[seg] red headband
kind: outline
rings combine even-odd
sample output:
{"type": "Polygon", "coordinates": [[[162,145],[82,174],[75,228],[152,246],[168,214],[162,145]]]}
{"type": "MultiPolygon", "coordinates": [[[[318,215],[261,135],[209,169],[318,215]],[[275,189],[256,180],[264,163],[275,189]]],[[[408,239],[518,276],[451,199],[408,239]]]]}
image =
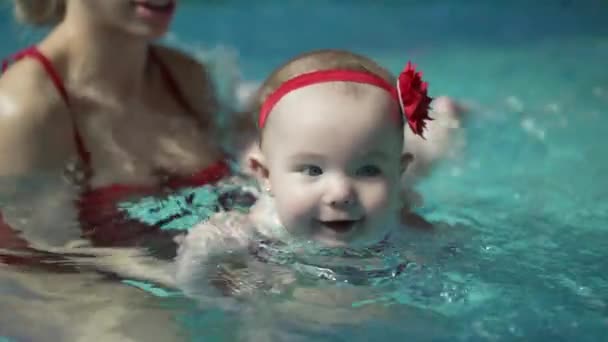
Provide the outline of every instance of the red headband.
{"type": "Polygon", "coordinates": [[[411,129],[416,134],[422,136],[426,124],[425,120],[432,120],[428,115],[429,106],[432,99],[427,94],[428,83],[421,81],[422,73],[416,71],[409,61],[397,80],[397,86],[395,87],[382,78],[370,72],[338,69],[334,69],[315,71],[299,75],[285,82],[266,98],[260,109],[258,123],[259,127],[263,128],[271,111],[283,96],[294,90],[314,84],[338,81],[360,83],[374,85],[387,91],[395,101],[399,103],[401,110],[411,129]]]}

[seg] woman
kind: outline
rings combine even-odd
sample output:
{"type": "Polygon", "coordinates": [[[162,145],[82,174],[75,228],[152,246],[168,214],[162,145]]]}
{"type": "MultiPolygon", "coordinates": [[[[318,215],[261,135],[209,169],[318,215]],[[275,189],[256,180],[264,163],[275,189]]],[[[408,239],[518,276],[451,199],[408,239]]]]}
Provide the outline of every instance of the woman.
{"type": "Polygon", "coordinates": [[[139,296],[140,290],[119,283],[96,281],[101,266],[131,275],[134,268],[147,277],[159,268],[149,265],[149,259],[136,267],[130,267],[143,258],[133,256],[118,258],[114,250],[104,257],[88,258],[82,248],[59,248],[83,235],[98,246],[145,246],[169,258],[175,251],[170,234],[126,216],[119,208],[120,201],[175,191],[184,186],[196,186],[219,180],[228,172],[214,127],[215,100],[212,87],[204,65],[181,53],[152,43],[167,31],[177,4],[177,0],[13,0],[18,19],[25,24],[51,26],[50,32],[42,41],[11,58],[0,78],[0,264],[5,263],[50,268],[52,272],[25,272],[21,269],[5,268],[0,277],[34,295],[21,299],[15,296],[0,298],[0,317],[34,321],[41,329],[29,329],[19,332],[31,340],[56,336],[60,340],[142,340],[157,341],[180,340],[184,333],[173,321],[170,311],[163,310],[148,296],[139,296]],[[28,189],[10,188],[23,178],[28,189]],[[86,263],[97,261],[91,272],[86,272],[86,263]],[[78,223],[73,228],[65,224],[72,219],[78,223]],[[34,183],[42,172],[43,183],[34,183]],[[79,258],[67,262],[57,258],[79,258]],[[62,180],[66,173],[69,185],[62,180]]]}
{"type": "MultiPolygon", "coordinates": [[[[204,66],[195,60],[175,50],[151,43],[167,32],[178,0],[14,0],[16,16],[24,23],[35,25],[52,25],[52,30],[40,43],[18,53],[5,63],[0,83],[0,177],[29,174],[40,171],[56,175],[66,171],[71,184],[77,185],[79,196],[76,202],[77,216],[85,236],[98,245],[113,246],[151,244],[162,241],[158,249],[164,249],[171,238],[155,239],[160,235],[168,235],[157,228],[125,217],[117,208],[119,202],[126,199],[215,182],[229,174],[229,169],[223,161],[213,117],[216,107],[212,86],[204,66]]],[[[8,242],[7,225],[0,223],[0,237],[8,242]]],[[[11,245],[22,245],[13,239],[11,245]]]]}

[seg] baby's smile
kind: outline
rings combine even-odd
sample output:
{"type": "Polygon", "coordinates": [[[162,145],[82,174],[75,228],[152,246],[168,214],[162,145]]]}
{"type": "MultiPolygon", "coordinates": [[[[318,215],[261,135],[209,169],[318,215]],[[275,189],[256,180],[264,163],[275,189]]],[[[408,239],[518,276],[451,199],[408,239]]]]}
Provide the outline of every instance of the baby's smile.
{"type": "Polygon", "coordinates": [[[330,220],[317,220],[318,224],[325,230],[328,230],[337,235],[344,235],[350,233],[355,230],[355,228],[358,224],[363,222],[362,218],[358,219],[352,219],[330,220]]]}

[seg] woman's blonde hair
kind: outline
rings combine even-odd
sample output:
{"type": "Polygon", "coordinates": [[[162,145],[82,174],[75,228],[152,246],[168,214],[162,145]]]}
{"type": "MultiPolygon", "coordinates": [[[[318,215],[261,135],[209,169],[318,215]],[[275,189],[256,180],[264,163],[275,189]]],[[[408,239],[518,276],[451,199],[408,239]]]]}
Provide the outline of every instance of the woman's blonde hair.
{"type": "Polygon", "coordinates": [[[13,0],[15,5],[14,12],[18,21],[25,24],[36,26],[47,26],[56,24],[62,20],[65,14],[66,0],[13,0]]]}

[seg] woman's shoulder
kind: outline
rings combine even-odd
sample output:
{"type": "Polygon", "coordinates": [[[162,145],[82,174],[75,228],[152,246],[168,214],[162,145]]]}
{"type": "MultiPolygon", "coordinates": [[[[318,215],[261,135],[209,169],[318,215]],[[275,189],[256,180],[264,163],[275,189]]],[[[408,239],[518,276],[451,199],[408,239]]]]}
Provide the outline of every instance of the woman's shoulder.
{"type": "Polygon", "coordinates": [[[165,45],[159,44],[154,44],[153,47],[154,51],[165,61],[175,63],[176,68],[187,68],[189,67],[202,68],[203,64],[197,59],[192,55],[184,51],[177,48],[165,45]]]}
{"type": "Polygon", "coordinates": [[[154,50],[157,56],[166,67],[185,97],[198,113],[209,114],[214,110],[216,101],[215,92],[210,74],[206,65],[195,57],[185,52],[172,47],[160,45],[154,45],[154,50]]]}
{"type": "Polygon", "coordinates": [[[41,65],[33,60],[25,59],[10,66],[0,78],[0,165],[0,173],[25,171],[34,166],[55,166],[64,154],[72,149],[72,142],[69,132],[71,128],[69,115],[57,115],[67,113],[67,107],[61,96],[41,65]],[[48,153],[48,148],[52,148],[53,153],[48,153]],[[47,149],[47,153],[41,152],[47,149]]]}
{"type": "Polygon", "coordinates": [[[62,108],[66,107],[65,101],[62,98],[56,86],[41,63],[33,59],[23,59],[11,65],[10,65],[0,77],[0,111],[6,114],[10,113],[41,118],[62,108]]]}
{"type": "Polygon", "coordinates": [[[204,86],[210,83],[207,67],[202,61],[187,53],[176,48],[160,45],[154,45],[155,52],[164,64],[169,68],[173,75],[180,83],[185,82],[196,82],[199,86],[203,85],[204,86]]]}

